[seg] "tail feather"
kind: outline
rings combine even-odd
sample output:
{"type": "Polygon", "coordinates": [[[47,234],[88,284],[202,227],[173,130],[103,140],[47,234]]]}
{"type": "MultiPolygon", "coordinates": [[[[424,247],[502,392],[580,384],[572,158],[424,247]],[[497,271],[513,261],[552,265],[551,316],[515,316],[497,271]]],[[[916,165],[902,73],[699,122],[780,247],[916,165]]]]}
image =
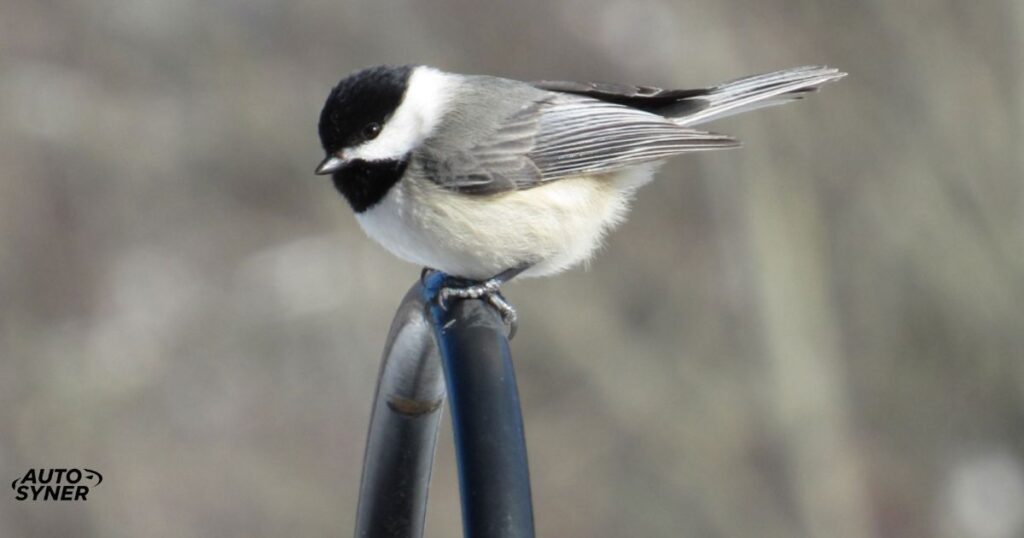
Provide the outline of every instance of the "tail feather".
{"type": "Polygon", "coordinates": [[[802,98],[805,94],[816,91],[823,84],[840,79],[847,74],[836,69],[822,66],[805,66],[740,79],[724,83],[708,90],[706,94],[685,99],[704,103],[696,110],[688,107],[684,114],[671,119],[680,126],[690,126],[765,107],[778,105],[802,98]]]}

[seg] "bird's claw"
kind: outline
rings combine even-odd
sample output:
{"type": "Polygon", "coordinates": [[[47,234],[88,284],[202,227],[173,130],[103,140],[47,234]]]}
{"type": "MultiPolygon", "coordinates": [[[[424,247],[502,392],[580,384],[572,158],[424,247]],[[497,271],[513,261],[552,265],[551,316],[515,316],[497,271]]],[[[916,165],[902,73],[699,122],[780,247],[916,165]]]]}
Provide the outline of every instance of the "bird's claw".
{"type": "Polygon", "coordinates": [[[494,278],[478,283],[465,286],[445,285],[439,289],[436,297],[437,303],[443,310],[447,310],[451,299],[484,299],[498,311],[509,330],[509,339],[513,336],[517,329],[517,323],[518,317],[515,308],[505,300],[500,291],[501,279],[494,278]]]}
{"type": "Polygon", "coordinates": [[[500,292],[487,295],[488,302],[498,310],[504,321],[509,327],[510,332],[509,339],[515,334],[517,327],[518,316],[514,307],[504,299],[500,292]]]}

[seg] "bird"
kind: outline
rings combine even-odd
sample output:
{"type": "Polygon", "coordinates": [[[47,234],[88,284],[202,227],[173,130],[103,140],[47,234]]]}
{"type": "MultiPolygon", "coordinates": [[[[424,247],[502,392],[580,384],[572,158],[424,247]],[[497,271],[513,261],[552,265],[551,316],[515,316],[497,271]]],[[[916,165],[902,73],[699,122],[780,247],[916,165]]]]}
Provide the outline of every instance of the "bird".
{"type": "Polygon", "coordinates": [[[635,191],[652,180],[660,164],[681,153],[738,147],[738,139],[693,127],[739,113],[796,100],[847,74],[827,66],[805,66],[752,76],[698,89],[666,89],[640,85],[550,80],[528,82],[493,76],[459,74],[424,65],[386,65],[363,68],[344,77],[331,89],[319,116],[318,133],[325,155],[314,173],[330,176],[366,234],[397,257],[455,278],[459,285],[444,286],[437,299],[443,304],[453,298],[487,298],[503,315],[515,321],[515,311],[500,294],[500,285],[515,277],[539,277],[557,274],[590,259],[608,232],[624,221],[635,191]]]}

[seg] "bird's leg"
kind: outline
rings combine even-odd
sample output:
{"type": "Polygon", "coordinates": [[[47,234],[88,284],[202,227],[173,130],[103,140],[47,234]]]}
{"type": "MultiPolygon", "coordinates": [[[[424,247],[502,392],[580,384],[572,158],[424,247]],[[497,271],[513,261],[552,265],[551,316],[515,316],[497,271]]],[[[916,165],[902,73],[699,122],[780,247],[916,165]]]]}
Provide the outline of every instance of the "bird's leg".
{"type": "MultiPolygon", "coordinates": [[[[515,334],[517,323],[517,312],[503,297],[500,290],[501,285],[510,280],[530,267],[528,264],[504,271],[484,281],[467,280],[453,277],[449,277],[445,285],[440,288],[437,295],[438,305],[447,310],[449,299],[484,299],[494,307],[501,315],[504,322],[510,327],[510,336],[515,334]]],[[[421,278],[429,274],[430,269],[424,269],[421,278]]]]}

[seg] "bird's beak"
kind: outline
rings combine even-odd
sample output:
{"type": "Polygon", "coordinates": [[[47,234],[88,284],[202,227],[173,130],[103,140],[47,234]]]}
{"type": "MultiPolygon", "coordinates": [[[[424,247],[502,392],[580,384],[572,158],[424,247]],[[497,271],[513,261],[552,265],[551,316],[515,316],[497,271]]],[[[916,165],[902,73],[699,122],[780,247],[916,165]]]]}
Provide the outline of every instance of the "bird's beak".
{"type": "Polygon", "coordinates": [[[315,171],[315,175],[328,175],[333,173],[340,169],[345,163],[344,159],[338,155],[328,155],[317,167],[315,171]]]}

